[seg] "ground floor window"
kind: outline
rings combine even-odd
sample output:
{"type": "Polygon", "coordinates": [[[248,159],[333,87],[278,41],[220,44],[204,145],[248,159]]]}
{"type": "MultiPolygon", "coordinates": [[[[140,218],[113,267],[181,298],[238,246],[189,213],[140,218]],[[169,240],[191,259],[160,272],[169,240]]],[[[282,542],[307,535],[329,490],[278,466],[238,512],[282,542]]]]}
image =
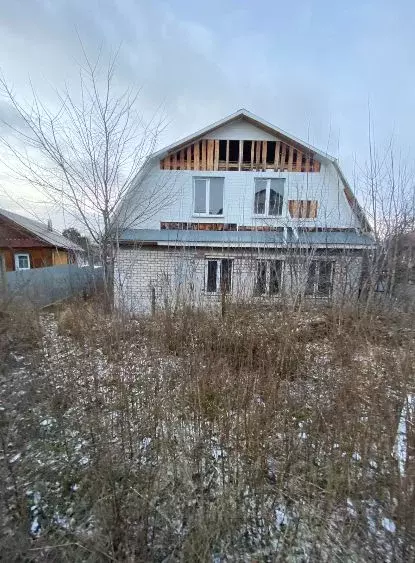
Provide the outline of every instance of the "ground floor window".
{"type": "Polygon", "coordinates": [[[334,262],[326,260],[312,260],[309,265],[305,295],[322,296],[326,297],[332,295],[333,284],[334,262]]]}
{"type": "Polygon", "coordinates": [[[30,269],[30,257],[28,253],[18,253],[20,254],[15,254],[15,269],[18,270],[26,270],[30,269]]]}
{"type": "Polygon", "coordinates": [[[207,268],[206,291],[210,293],[222,292],[227,293],[231,291],[232,281],[232,259],[209,259],[207,262],[207,268]]]}
{"type": "Polygon", "coordinates": [[[283,265],[283,261],[279,260],[258,260],[256,268],[256,280],[254,290],[254,295],[274,295],[280,293],[281,289],[281,285],[283,265]]]}

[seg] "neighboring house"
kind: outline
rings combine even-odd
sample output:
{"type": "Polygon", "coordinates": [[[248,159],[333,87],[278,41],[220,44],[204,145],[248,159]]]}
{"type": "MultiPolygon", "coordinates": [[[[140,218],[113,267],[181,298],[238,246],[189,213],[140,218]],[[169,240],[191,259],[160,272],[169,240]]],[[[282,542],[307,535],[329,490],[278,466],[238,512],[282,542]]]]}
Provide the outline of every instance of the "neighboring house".
{"type": "Polygon", "coordinates": [[[50,266],[67,264],[76,262],[77,255],[84,252],[82,248],[52,229],[50,222],[46,225],[15,213],[0,208],[0,266],[3,271],[25,270],[50,266]]]}
{"type": "Polygon", "coordinates": [[[370,226],[351,189],[334,158],[293,137],[245,110],[239,111],[152,155],[147,161],[118,212],[117,258],[115,268],[115,297],[119,306],[132,311],[149,312],[153,306],[172,306],[185,303],[205,304],[218,301],[224,292],[230,300],[306,297],[349,299],[358,295],[363,254],[374,246],[370,226]],[[159,208],[148,220],[125,221],[131,208],[140,218],[140,199],[146,200],[145,194],[155,192],[160,187],[170,204],[159,208]]]}

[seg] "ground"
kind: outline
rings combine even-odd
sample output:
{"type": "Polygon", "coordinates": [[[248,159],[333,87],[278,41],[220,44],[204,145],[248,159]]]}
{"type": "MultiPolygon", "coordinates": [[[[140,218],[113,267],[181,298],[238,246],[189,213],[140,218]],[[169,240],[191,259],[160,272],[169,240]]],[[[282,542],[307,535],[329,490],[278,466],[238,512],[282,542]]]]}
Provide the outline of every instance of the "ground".
{"type": "Polygon", "coordinates": [[[215,313],[191,311],[134,319],[105,315],[95,303],[75,303],[52,313],[22,315],[10,310],[1,319],[1,503],[1,550],[7,560],[54,561],[408,561],[414,557],[414,472],[413,441],[414,344],[412,319],[403,315],[353,310],[285,311],[229,308],[224,319],[215,313]]]}

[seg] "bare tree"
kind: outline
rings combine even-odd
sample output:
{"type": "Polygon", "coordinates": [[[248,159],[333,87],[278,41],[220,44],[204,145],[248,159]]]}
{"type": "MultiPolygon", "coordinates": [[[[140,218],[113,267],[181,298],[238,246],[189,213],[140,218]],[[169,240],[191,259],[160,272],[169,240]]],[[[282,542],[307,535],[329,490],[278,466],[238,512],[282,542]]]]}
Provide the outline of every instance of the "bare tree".
{"type": "Polygon", "coordinates": [[[120,91],[115,80],[117,56],[112,57],[106,65],[102,63],[100,57],[93,64],[84,51],[84,64],[79,65],[79,80],[75,88],[55,89],[55,102],[46,104],[31,86],[31,102],[20,102],[4,76],[0,77],[0,84],[4,96],[19,118],[5,122],[9,130],[0,140],[9,153],[6,165],[22,179],[46,195],[49,200],[61,206],[83,224],[89,236],[99,247],[104,267],[105,289],[109,304],[112,300],[113,273],[115,257],[115,244],[117,230],[147,219],[168,202],[161,182],[144,186],[142,180],[146,160],[153,151],[164,121],[159,109],[151,119],[146,121],[139,110],[139,90],[132,87],[120,91]],[[128,201],[128,205],[121,205],[122,200],[128,201]],[[128,196],[134,191],[134,199],[128,196]]]}
{"type": "Polygon", "coordinates": [[[367,265],[367,275],[365,291],[368,297],[368,303],[372,301],[375,291],[380,289],[390,297],[394,295],[397,281],[397,271],[402,268],[402,255],[401,250],[403,238],[415,228],[415,194],[413,170],[408,167],[405,157],[397,156],[391,140],[385,150],[379,151],[371,134],[369,126],[369,160],[361,170],[359,179],[366,194],[365,207],[369,215],[378,249],[369,259],[367,265]]]}

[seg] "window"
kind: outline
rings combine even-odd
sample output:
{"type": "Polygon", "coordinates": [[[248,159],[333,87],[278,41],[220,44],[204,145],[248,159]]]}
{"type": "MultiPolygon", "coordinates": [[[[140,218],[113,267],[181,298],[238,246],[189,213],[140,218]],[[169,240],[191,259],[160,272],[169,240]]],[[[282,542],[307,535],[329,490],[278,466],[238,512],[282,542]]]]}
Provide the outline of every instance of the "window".
{"type": "Polygon", "coordinates": [[[266,261],[258,261],[257,264],[256,282],[255,287],[255,295],[262,295],[266,293],[266,283],[267,265],[266,261]]]}
{"type": "Polygon", "coordinates": [[[223,200],[224,178],[213,177],[211,178],[194,178],[194,213],[202,215],[223,215],[223,200]]]}
{"type": "Polygon", "coordinates": [[[15,269],[18,270],[26,270],[30,269],[30,257],[28,253],[23,253],[25,254],[15,254],[15,269]]]}
{"type": "Polygon", "coordinates": [[[321,261],[312,261],[309,265],[305,295],[324,296],[330,296],[333,288],[333,282],[334,262],[325,260],[321,261]]]}
{"type": "Polygon", "coordinates": [[[282,214],[285,179],[281,178],[274,179],[256,178],[255,181],[254,215],[275,216],[279,216],[282,214]]]}
{"type": "Polygon", "coordinates": [[[215,260],[209,260],[208,262],[207,285],[207,292],[216,292],[217,288],[217,278],[218,262],[215,260]]]}
{"type": "Polygon", "coordinates": [[[222,292],[227,293],[231,292],[232,280],[232,259],[223,259],[221,260],[208,260],[207,267],[207,272],[206,291],[210,293],[222,292]]]}
{"type": "Polygon", "coordinates": [[[281,292],[281,285],[283,262],[280,260],[259,260],[257,263],[256,279],[254,291],[255,295],[275,295],[281,292]]]}

